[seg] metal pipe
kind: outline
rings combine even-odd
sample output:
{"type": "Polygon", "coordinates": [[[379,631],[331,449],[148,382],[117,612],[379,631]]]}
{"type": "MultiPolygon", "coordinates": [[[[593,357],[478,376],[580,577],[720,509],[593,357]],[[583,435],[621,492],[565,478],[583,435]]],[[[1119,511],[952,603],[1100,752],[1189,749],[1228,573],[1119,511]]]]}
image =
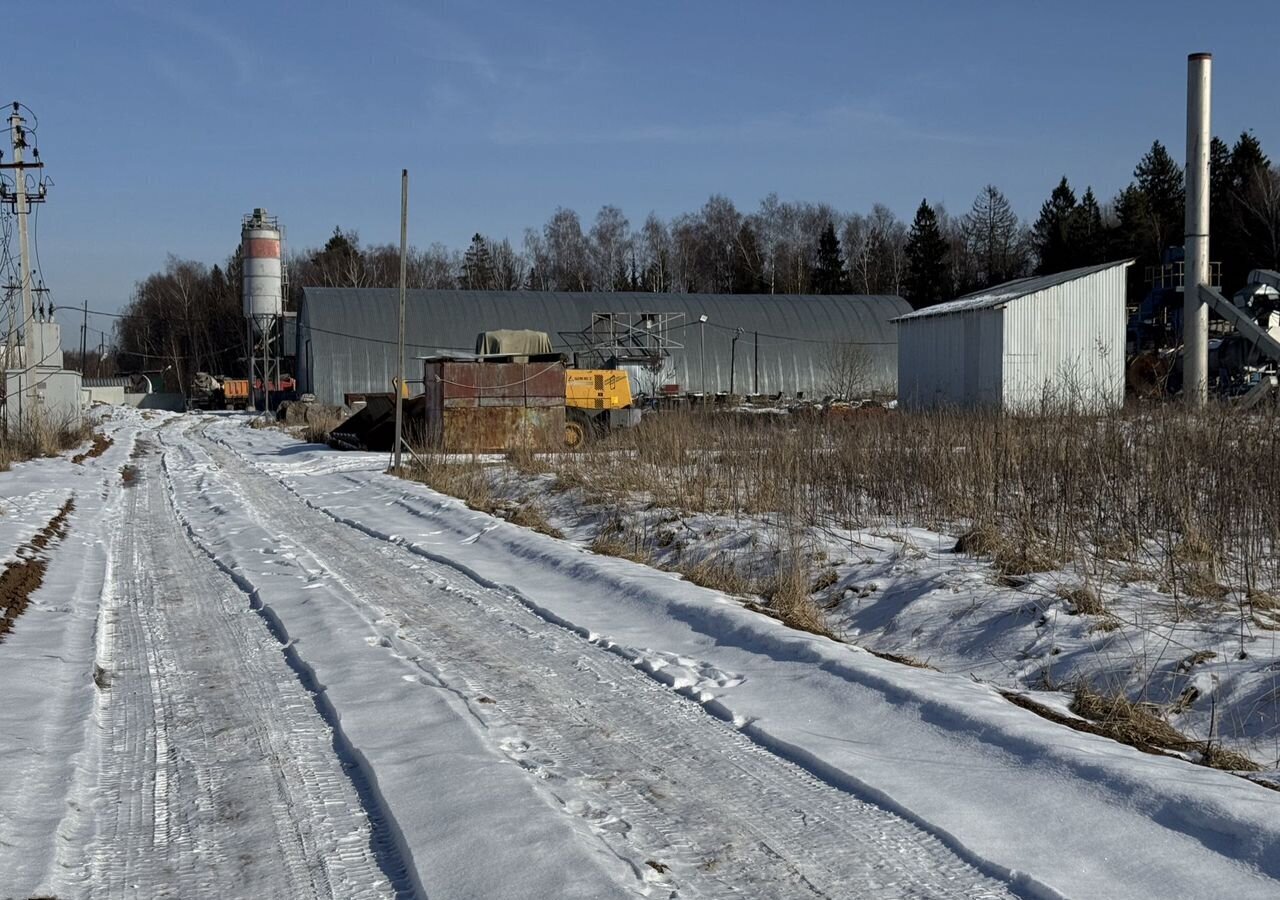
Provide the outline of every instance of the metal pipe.
{"type": "Polygon", "coordinates": [[[1203,405],[1207,400],[1208,341],[1208,306],[1201,300],[1199,287],[1209,284],[1209,157],[1211,138],[1211,53],[1195,53],[1188,56],[1185,237],[1184,242],[1185,260],[1183,326],[1183,396],[1191,405],[1203,405]]]}

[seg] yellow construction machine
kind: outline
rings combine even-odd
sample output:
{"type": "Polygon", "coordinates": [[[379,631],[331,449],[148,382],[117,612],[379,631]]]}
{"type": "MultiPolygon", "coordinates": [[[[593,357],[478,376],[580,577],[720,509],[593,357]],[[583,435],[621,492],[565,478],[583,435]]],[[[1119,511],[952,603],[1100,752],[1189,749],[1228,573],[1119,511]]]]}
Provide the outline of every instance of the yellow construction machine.
{"type": "Polygon", "coordinates": [[[614,428],[638,425],[640,410],[633,408],[633,398],[628,373],[623,370],[570,369],[566,369],[566,406],[565,445],[570,449],[577,449],[593,436],[599,436],[614,428]]]}

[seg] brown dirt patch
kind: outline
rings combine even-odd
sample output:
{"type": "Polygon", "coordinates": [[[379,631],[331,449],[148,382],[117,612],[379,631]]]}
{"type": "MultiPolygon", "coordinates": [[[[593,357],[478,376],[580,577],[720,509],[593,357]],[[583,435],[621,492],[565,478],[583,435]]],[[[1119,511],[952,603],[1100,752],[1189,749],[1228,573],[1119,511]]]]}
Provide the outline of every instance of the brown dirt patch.
{"type": "Polygon", "coordinates": [[[100,432],[94,434],[92,446],[87,450],[72,457],[72,462],[76,464],[83,464],[86,459],[95,458],[99,457],[108,449],[112,446],[113,442],[112,438],[100,432]]]}
{"type": "Polygon", "coordinates": [[[126,465],[121,470],[121,476],[123,484],[127,487],[135,484],[138,479],[138,470],[136,466],[132,465],[126,465]]]}
{"type": "Polygon", "coordinates": [[[0,641],[13,630],[14,622],[29,607],[30,595],[41,586],[48,564],[47,550],[63,538],[69,529],[68,516],[74,509],[74,500],[68,499],[60,509],[42,529],[17,551],[18,559],[8,565],[0,575],[0,604],[5,608],[0,618],[0,641]]]}

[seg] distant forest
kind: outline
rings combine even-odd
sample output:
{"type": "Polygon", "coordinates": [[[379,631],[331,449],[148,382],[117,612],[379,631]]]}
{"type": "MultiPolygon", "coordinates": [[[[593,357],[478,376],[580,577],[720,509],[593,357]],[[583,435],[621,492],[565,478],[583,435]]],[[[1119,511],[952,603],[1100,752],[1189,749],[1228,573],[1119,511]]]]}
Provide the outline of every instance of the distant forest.
{"type": "MultiPolygon", "coordinates": [[[[1159,263],[1164,249],[1183,243],[1184,172],[1158,140],[1136,165],[1131,183],[1108,202],[1100,202],[1088,186],[1079,196],[1065,175],[1052,189],[1033,223],[1021,221],[996,185],[982,187],[968,211],[958,215],[923,199],[909,224],[879,203],[868,213],[844,213],[825,203],[787,202],[770,193],[753,212],[740,211],[727,197],[713,194],[699,210],[665,221],[651,213],[637,229],[619,207],[603,206],[587,227],[574,209],[558,208],[540,229],[527,228],[519,245],[476,233],[464,249],[437,244],[409,250],[408,285],[413,288],[494,290],[896,294],[920,308],[1015,278],[1130,257],[1139,261],[1131,272],[1131,300],[1141,295],[1143,267],[1159,263]]],[[[243,368],[239,249],[222,266],[169,257],[164,269],[141,280],[116,327],[117,365],[122,372],[172,366],[184,386],[196,371],[231,372],[243,368]]],[[[1211,150],[1211,259],[1221,263],[1224,292],[1235,292],[1252,268],[1280,268],[1280,171],[1248,131],[1231,146],[1215,137],[1211,150]]],[[[357,232],[337,227],[324,246],[289,253],[290,303],[296,306],[302,286],[398,286],[400,252],[395,244],[362,245],[357,232]]]]}

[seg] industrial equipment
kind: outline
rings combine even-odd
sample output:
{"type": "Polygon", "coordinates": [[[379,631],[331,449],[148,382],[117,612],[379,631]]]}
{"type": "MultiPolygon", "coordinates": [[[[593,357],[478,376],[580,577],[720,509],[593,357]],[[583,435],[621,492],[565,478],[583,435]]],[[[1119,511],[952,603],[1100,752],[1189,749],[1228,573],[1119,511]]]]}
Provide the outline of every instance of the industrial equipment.
{"type": "Polygon", "coordinates": [[[210,410],[225,408],[225,398],[223,386],[219,378],[205,372],[197,372],[193,378],[188,397],[187,403],[188,409],[210,410]]]}
{"type": "Polygon", "coordinates": [[[243,310],[246,326],[246,345],[248,352],[247,380],[253,389],[249,402],[266,411],[281,380],[281,345],[283,341],[283,309],[286,286],[286,274],[282,260],[283,231],[276,217],[268,215],[266,209],[256,208],[242,219],[241,246],[243,273],[243,310]]]}
{"type": "Polygon", "coordinates": [[[246,409],[250,401],[249,381],[245,379],[220,377],[204,372],[197,372],[193,378],[189,391],[187,405],[189,409],[197,410],[246,409]]]}
{"type": "MultiPolygon", "coordinates": [[[[662,359],[670,344],[629,323],[625,328],[610,320],[612,335],[606,340],[602,327],[603,317],[596,315],[593,324],[597,339],[573,354],[573,364],[564,371],[564,445],[570,449],[578,449],[592,438],[601,436],[615,428],[634,426],[639,423],[641,411],[635,408],[629,373],[615,366],[625,361],[662,359]],[[600,368],[577,368],[587,359],[600,368]]],[[[552,353],[549,335],[543,332],[525,330],[513,331],[483,331],[476,338],[476,358],[492,362],[503,360],[517,362],[543,358],[564,360],[562,356],[552,353]]]]}
{"type": "Polygon", "coordinates": [[[593,437],[602,435],[615,428],[631,427],[639,423],[641,410],[634,407],[629,375],[624,370],[602,370],[570,369],[566,371],[565,396],[566,415],[565,428],[565,446],[576,450],[593,437]]]}

